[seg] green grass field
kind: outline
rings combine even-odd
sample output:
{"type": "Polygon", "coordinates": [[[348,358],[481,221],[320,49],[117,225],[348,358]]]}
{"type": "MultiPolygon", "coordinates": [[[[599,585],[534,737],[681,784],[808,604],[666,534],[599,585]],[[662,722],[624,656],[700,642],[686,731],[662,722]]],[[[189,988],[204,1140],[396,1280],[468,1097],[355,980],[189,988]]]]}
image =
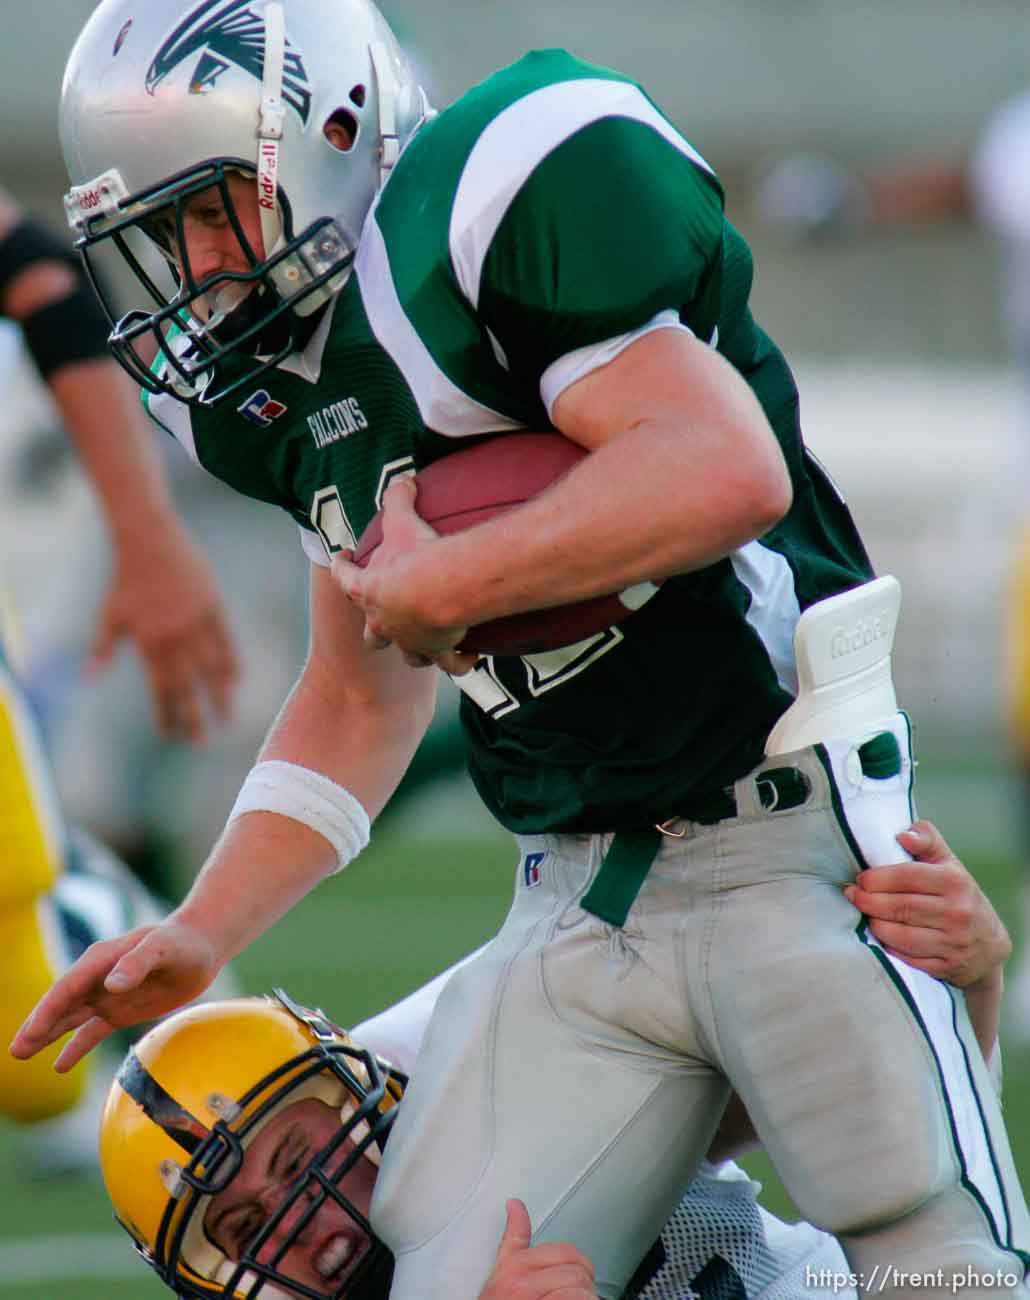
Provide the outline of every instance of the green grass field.
{"type": "MultiPolygon", "coordinates": [[[[510,895],[514,857],[508,837],[493,830],[478,809],[463,798],[453,805],[422,797],[404,816],[383,827],[369,851],[341,876],[326,883],[238,961],[237,974],[245,992],[262,992],[279,982],[302,1001],[322,1004],[342,1023],[351,1023],[394,1000],[491,935],[503,915],[510,895]]],[[[152,1300],[169,1294],[132,1255],[127,1240],[113,1222],[99,1182],[90,1176],[45,1180],[27,1178],[17,1132],[5,1127],[0,1133],[0,1300],[152,1300]]],[[[1030,1172],[1030,1055],[1006,1055],[1006,1111],[1018,1167],[1030,1172]]],[[[952,837],[1013,925],[1013,881],[1010,866],[991,853],[979,854],[968,836],[974,827],[952,837]]],[[[759,1157],[746,1163],[766,1187],[765,1204],[789,1216],[791,1208],[766,1161],[759,1157]]],[[[931,807],[923,809],[949,825],[945,810],[931,807]]]]}

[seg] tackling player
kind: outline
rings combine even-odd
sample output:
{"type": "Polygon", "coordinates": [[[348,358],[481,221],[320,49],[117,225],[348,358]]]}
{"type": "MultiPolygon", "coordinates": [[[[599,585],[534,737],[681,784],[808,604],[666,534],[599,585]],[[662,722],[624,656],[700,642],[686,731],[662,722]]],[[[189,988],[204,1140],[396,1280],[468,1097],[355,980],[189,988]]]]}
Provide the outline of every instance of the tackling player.
{"type": "Polygon", "coordinates": [[[96,669],[108,665],[121,638],[131,637],[146,666],[158,726],[165,734],[202,742],[210,726],[210,716],[226,716],[236,676],[236,657],[214,577],[175,513],[155,451],[149,444],[132,389],[107,355],[103,317],[77,260],[42,223],[21,213],[12,199],[0,192],[0,313],[20,325],[27,348],[55,400],[64,425],[81,458],[102,507],[113,550],[112,581],[97,623],[91,659],[96,669]]]}
{"type": "MultiPolygon", "coordinates": [[[[345,1033],[285,996],[217,1003],[171,1016],[132,1049],[110,1091],[99,1138],[103,1173],[118,1218],[163,1280],[183,1297],[246,1297],[261,1276],[268,1280],[261,1294],[386,1298],[393,1263],[368,1224],[372,1188],[404,1078],[413,1066],[431,1009],[449,971],[400,1003],[345,1033]]],[[[707,1161],[640,1265],[625,1295],[637,1300],[675,1300],[688,1297],[852,1295],[845,1258],[833,1239],[806,1224],[784,1224],[755,1203],[757,1185],[727,1159],[750,1133],[745,1115],[743,1124],[725,1124],[707,1161]]],[[[909,957],[985,994],[974,1020],[991,1049],[1003,966],[1010,947],[1004,928],[989,903],[933,827],[924,822],[902,836],[918,863],[872,871],[862,897],[877,910],[882,934],[909,957]]],[[[508,1205],[508,1222],[481,1300],[536,1300],[560,1292],[564,1300],[596,1300],[591,1262],[567,1243],[531,1244],[528,1216],[518,1201],[508,1205]]]]}
{"type": "Polygon", "coordinates": [[[839,1235],[854,1270],[1022,1272],[1030,1227],[997,1106],[960,996],[888,954],[840,891],[866,863],[882,861],[910,816],[911,740],[886,671],[896,612],[891,581],[876,582],[847,508],[800,440],[797,391],[783,356],[750,316],[751,253],[726,218],[716,173],[632,80],[554,50],[528,54],[434,117],[388,27],[368,0],[150,0],[103,0],[74,47],[65,79],[61,129],[73,186],[66,203],[90,266],[107,251],[127,257],[149,300],[116,324],[111,346],[147,390],[149,410],[209,471],[296,518],[312,561],[310,657],[191,896],[166,924],[92,953],[52,992],[14,1045],[24,1055],[70,1027],[69,1064],[122,1023],[175,1008],[301,895],[360,851],[430,719],[434,682],[408,665],[429,659],[460,675],[473,778],[492,812],[520,838],[516,899],[498,938],[446,984],[378,1181],[374,1214],[396,1257],[394,1300],[473,1300],[490,1273],[507,1190],[519,1181],[536,1230],[574,1241],[593,1261],[599,1295],[619,1295],[709,1144],[732,1084],[803,1214],[839,1235]],[[409,474],[467,436],[552,426],[592,453],[543,495],[468,532],[438,539],[415,515],[409,474]],[[453,650],[472,623],[664,578],[655,595],[620,627],[548,656],[470,660],[453,650]],[[814,667],[833,678],[828,696],[805,693],[793,638],[814,620],[829,641],[814,667]],[[385,498],[385,541],[363,573],[345,554],[385,498]]]}

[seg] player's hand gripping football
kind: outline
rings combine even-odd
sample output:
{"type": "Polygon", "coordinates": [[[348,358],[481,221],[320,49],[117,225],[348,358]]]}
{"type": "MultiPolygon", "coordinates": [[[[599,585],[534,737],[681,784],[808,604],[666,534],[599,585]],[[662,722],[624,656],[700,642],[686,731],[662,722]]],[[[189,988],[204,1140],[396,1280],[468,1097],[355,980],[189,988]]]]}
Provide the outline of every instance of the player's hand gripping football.
{"type": "Polygon", "coordinates": [[[527,1209],[521,1201],[514,1199],[507,1203],[507,1220],[492,1273],[478,1300],[597,1300],[593,1268],[589,1260],[573,1245],[566,1243],[531,1244],[531,1224],[527,1209]]]}
{"type": "Polygon", "coordinates": [[[196,997],[206,989],[219,971],[211,943],[190,926],[170,917],[159,925],[141,927],[117,938],[93,944],[40,1001],[19,1030],[9,1048],[13,1057],[27,1059],[69,1032],[72,1036],[57,1056],[54,1069],[65,1073],[115,1030],[159,1018],[196,997]]]}
{"type": "Polygon", "coordinates": [[[333,559],[332,574],[347,596],[366,615],[365,642],[379,649],[394,643],[410,665],[419,667],[433,664],[456,676],[472,670],[479,656],[459,653],[455,649],[467,633],[467,628],[444,626],[433,620],[432,611],[426,608],[420,575],[425,572],[426,554],[441,540],[432,527],[419,517],[415,509],[417,488],[409,476],[396,479],[385,492],[383,503],[383,539],[365,569],[354,564],[350,552],[342,552],[333,559]]]}

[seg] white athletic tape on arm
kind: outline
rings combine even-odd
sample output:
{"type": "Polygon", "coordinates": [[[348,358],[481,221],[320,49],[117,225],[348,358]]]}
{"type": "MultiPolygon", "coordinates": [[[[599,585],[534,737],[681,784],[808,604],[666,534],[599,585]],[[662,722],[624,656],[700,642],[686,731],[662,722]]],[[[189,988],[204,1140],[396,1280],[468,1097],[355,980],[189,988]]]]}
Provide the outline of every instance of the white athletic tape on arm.
{"type": "Polygon", "coordinates": [[[330,875],[339,872],[367,846],[370,836],[370,820],[364,807],[351,792],[324,775],[299,765],[279,760],[267,760],[257,764],[248,774],[228,818],[229,823],[246,813],[257,811],[273,812],[304,824],[326,838],[336,852],[337,863],[330,875]]]}

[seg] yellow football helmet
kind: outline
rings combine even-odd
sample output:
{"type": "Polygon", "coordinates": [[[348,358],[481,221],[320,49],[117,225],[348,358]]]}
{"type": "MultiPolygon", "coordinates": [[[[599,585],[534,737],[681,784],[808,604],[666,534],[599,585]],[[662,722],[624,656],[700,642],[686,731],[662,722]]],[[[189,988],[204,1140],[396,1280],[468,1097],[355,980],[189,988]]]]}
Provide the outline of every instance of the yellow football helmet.
{"type": "Polygon", "coordinates": [[[376,1167],[404,1087],[404,1077],[357,1045],[322,1013],[298,1005],[280,988],[270,997],[234,999],[187,1008],[158,1023],[129,1051],[112,1085],[100,1125],[100,1157],[104,1180],[117,1217],[130,1234],[140,1254],[178,1295],[196,1300],[277,1300],[299,1296],[316,1300],[386,1300],[393,1269],[392,1257],[342,1188],[346,1175],[368,1160],[376,1167]],[[282,1196],[231,1259],[204,1223],[207,1210],[242,1171],[247,1151],[263,1129],[289,1106],[314,1097],[339,1112],[340,1124],[329,1140],[289,1168],[282,1196]],[[347,1226],[362,1246],[316,1287],[310,1277],[290,1276],[283,1258],[305,1238],[316,1235],[316,1217],[326,1204],[337,1217],[342,1209],[359,1231],[347,1226]]]}

